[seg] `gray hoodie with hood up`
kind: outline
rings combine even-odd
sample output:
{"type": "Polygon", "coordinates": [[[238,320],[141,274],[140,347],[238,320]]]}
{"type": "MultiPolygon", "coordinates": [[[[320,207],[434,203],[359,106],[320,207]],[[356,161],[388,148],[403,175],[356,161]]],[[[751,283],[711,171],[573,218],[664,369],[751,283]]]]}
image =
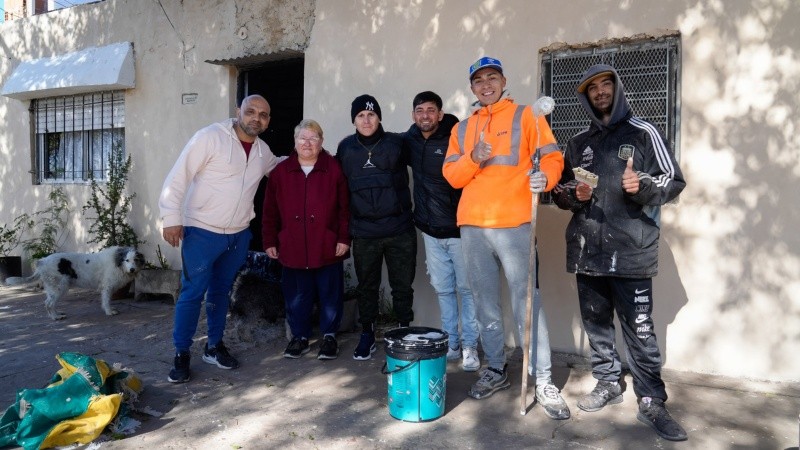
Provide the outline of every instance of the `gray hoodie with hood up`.
{"type": "Polygon", "coordinates": [[[615,83],[613,104],[610,122],[606,125],[590,103],[584,89],[578,89],[577,98],[591,119],[590,126],[570,139],[564,156],[565,164],[561,179],[553,193],[554,202],[561,208],[571,210],[574,214],[566,229],[568,272],[594,276],[614,276],[630,278],[649,278],[657,275],[660,206],[677,197],[686,185],[673,152],[654,125],[634,116],[625,95],[622,81],[613,67],[601,64],[588,69],[578,86],[582,87],[599,74],[610,73],[615,83]],[[600,176],[590,201],[580,202],[575,197],[576,180],[572,170],[579,167],[600,176]],[[633,168],[640,176],[639,192],[631,196],[622,189],[622,177],[629,156],[633,158],[633,168]]]}

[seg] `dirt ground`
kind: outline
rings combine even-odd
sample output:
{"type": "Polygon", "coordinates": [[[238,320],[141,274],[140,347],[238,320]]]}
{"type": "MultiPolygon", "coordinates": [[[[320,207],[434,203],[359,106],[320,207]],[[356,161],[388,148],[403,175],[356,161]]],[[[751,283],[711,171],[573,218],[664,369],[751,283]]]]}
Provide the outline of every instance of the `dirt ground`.
{"type": "Polygon", "coordinates": [[[465,395],[476,374],[462,372],[456,363],[447,364],[445,415],[430,422],[403,422],[389,416],[387,404],[387,377],[380,372],[386,355],[381,347],[370,362],[353,361],[351,354],[358,340],[358,333],[340,333],[341,357],[331,361],[317,361],[318,342],[312,341],[312,351],[297,361],[281,357],[286,343],[283,325],[265,326],[254,343],[238,339],[235,331],[226,334],[226,343],[242,364],[238,370],[224,371],[203,362],[199,355],[205,340],[198,338],[193,349],[192,381],[176,385],[166,382],[173,355],[171,336],[173,306],[170,300],[135,301],[127,299],[114,302],[121,314],[107,318],[100,308],[98,294],[87,291],[73,291],[59,304],[68,317],[61,321],[51,321],[44,312],[43,293],[0,287],[0,394],[2,409],[13,403],[18,389],[43,387],[59,367],[54,356],[63,351],[78,352],[132,369],[142,377],[146,388],[136,407],[154,414],[136,413],[141,425],[133,434],[112,439],[108,433],[91,444],[72,448],[111,449],[420,449],[588,448],[593,449],[643,448],[757,448],[776,449],[797,448],[799,439],[800,387],[794,384],[768,383],[668,371],[663,372],[670,396],[669,409],[690,434],[688,443],[672,443],[659,438],[636,418],[636,403],[628,375],[624,402],[591,414],[577,409],[575,402],[595,385],[583,359],[554,354],[554,381],[561,389],[572,411],[572,418],[563,422],[548,419],[537,404],[531,406],[526,416],[519,413],[521,354],[518,350],[510,360],[511,388],[479,402],[465,395]]]}

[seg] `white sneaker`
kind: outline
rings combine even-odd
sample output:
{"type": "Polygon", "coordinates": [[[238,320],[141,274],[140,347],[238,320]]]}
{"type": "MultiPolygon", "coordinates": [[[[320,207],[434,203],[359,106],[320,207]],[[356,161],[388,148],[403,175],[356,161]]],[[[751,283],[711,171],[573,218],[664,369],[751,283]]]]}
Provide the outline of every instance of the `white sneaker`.
{"type": "Polygon", "coordinates": [[[466,372],[472,372],[476,371],[480,368],[481,364],[480,359],[478,355],[477,349],[473,347],[465,347],[463,350],[463,354],[462,369],[466,372]]]}
{"type": "Polygon", "coordinates": [[[460,359],[462,354],[460,347],[455,348],[448,347],[448,351],[446,357],[447,361],[452,361],[460,359]]]}
{"type": "Polygon", "coordinates": [[[557,387],[550,383],[542,385],[537,384],[536,388],[535,399],[543,408],[546,415],[552,419],[559,420],[564,420],[570,418],[570,411],[566,403],[560,393],[557,387]]]}

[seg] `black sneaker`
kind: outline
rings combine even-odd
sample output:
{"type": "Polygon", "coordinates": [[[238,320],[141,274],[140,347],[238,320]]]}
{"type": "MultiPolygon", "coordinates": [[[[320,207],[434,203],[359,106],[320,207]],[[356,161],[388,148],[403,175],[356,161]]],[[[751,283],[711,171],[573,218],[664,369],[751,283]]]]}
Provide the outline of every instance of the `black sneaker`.
{"type": "Polygon", "coordinates": [[[376,351],[375,338],[375,333],[371,331],[367,331],[361,333],[360,341],[353,354],[353,359],[358,360],[367,360],[371,359],[371,355],[376,351]]]}
{"type": "Polygon", "coordinates": [[[221,341],[211,348],[206,344],[203,356],[202,358],[205,363],[214,364],[219,368],[228,370],[231,369],[235,369],[239,367],[238,361],[232,356],[228,352],[222,341],[221,341]]]}
{"type": "Polygon", "coordinates": [[[190,352],[178,352],[174,358],[174,366],[171,370],[168,377],[168,381],[172,383],[184,383],[190,380],[190,352]]]}
{"type": "Polygon", "coordinates": [[[310,350],[308,340],[304,338],[294,337],[290,342],[284,352],[284,357],[286,358],[297,359],[310,350]]]}
{"type": "Polygon", "coordinates": [[[639,405],[639,411],[637,415],[638,420],[650,426],[661,437],[667,440],[674,441],[684,441],[688,439],[687,435],[683,428],[671,417],[664,404],[663,400],[649,397],[643,397],[639,405]]]}
{"type": "Polygon", "coordinates": [[[579,408],[585,411],[590,412],[598,411],[608,404],[617,404],[623,401],[621,386],[617,383],[610,382],[601,380],[597,382],[595,388],[588,394],[580,399],[577,404],[579,408]]]}
{"type": "Polygon", "coordinates": [[[317,358],[320,360],[329,360],[336,359],[338,355],[338,345],[336,340],[334,336],[330,335],[325,335],[322,342],[317,358]]]}

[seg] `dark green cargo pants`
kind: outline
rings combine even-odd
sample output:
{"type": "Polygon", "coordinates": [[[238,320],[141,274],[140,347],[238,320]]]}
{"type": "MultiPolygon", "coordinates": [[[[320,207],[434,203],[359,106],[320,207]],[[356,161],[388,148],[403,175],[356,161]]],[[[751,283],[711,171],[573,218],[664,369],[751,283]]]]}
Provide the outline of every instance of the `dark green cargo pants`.
{"type": "Polygon", "coordinates": [[[359,304],[359,321],[366,329],[376,322],[379,311],[379,291],[381,283],[382,266],[385,259],[387,268],[389,285],[391,289],[392,303],[398,322],[407,324],[413,320],[413,290],[412,285],[415,277],[417,244],[416,231],[412,229],[407,232],[394,236],[385,238],[357,238],[353,239],[352,251],[356,276],[358,280],[359,304]]]}

